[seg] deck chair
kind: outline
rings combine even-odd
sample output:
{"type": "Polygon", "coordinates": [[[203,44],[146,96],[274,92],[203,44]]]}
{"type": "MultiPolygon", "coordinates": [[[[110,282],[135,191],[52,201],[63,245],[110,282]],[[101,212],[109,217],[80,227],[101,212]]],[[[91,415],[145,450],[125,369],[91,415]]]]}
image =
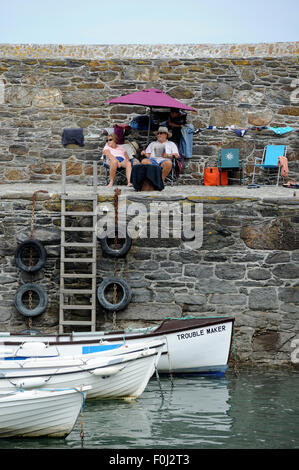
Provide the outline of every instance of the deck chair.
{"type": "MultiPolygon", "coordinates": [[[[138,146],[133,146],[131,142],[128,142],[122,145],[125,149],[127,152],[130,159],[131,164],[133,167],[133,164],[137,162],[138,163],[136,159],[137,151],[138,146]]],[[[125,168],[118,168],[115,176],[114,183],[117,184],[121,185],[125,185],[127,184],[126,173],[125,168]]],[[[101,161],[105,170],[105,181],[108,186],[109,183],[110,177],[110,168],[107,162],[106,157],[106,156],[102,154],[101,161]]]]}
{"type": "Polygon", "coordinates": [[[170,173],[166,176],[165,180],[165,184],[170,184],[172,186],[177,182],[177,178],[175,168],[175,160],[173,157],[172,162],[172,167],[170,173]]]}
{"type": "MultiPolygon", "coordinates": [[[[230,148],[228,149],[223,149],[219,150],[218,154],[217,163],[217,170],[232,170],[239,170],[240,174],[240,184],[244,184],[244,162],[239,159],[239,148],[230,148]]],[[[217,171],[217,176],[219,172],[217,171]]],[[[233,177],[229,179],[234,179],[233,177]]]]}
{"type": "MultiPolygon", "coordinates": [[[[125,185],[127,184],[126,173],[125,168],[118,168],[114,179],[114,184],[125,185]]],[[[105,155],[102,155],[102,163],[105,170],[105,181],[107,186],[109,184],[110,176],[110,168],[107,162],[106,157],[105,155]]],[[[129,161],[131,161],[131,166],[133,163],[133,159],[129,161]]]]}
{"type": "Polygon", "coordinates": [[[280,165],[278,165],[279,157],[282,156],[286,156],[286,152],[287,148],[285,145],[269,145],[265,146],[262,158],[257,157],[255,158],[254,167],[253,171],[252,184],[254,184],[255,175],[255,171],[256,167],[263,169],[261,170],[268,169],[277,169],[277,180],[276,185],[280,184],[279,183],[280,173],[280,165]],[[256,162],[260,161],[260,163],[256,162]]]}

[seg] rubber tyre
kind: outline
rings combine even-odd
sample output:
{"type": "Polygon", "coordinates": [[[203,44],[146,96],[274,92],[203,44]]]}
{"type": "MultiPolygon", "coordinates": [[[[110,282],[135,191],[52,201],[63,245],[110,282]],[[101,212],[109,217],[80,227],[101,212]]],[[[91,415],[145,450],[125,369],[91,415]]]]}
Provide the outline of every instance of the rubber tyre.
{"type": "Polygon", "coordinates": [[[97,297],[99,302],[102,307],[109,311],[119,311],[124,309],[129,303],[131,299],[131,290],[127,284],[123,279],[115,277],[104,279],[97,289],[97,297]],[[123,293],[123,297],[118,303],[114,304],[108,301],[105,297],[105,292],[107,288],[112,285],[116,284],[122,289],[123,293]]]}
{"type": "Polygon", "coordinates": [[[18,247],[15,253],[15,262],[18,268],[26,272],[30,272],[31,273],[39,271],[45,264],[47,256],[46,250],[40,241],[36,240],[28,239],[21,243],[18,247]],[[31,247],[39,253],[39,260],[35,265],[31,267],[25,264],[22,260],[22,254],[24,250],[31,247]]]}
{"type": "MultiPolygon", "coordinates": [[[[113,237],[109,237],[109,231],[107,235],[107,236],[103,238],[99,237],[100,242],[102,250],[104,253],[112,257],[121,257],[126,255],[130,249],[131,248],[132,240],[126,232],[125,236],[120,237],[120,239],[124,239],[124,242],[120,249],[116,249],[111,247],[108,243],[108,238],[112,238],[113,237]]],[[[114,231],[118,232],[118,227],[116,226],[114,231]]]]}
{"type": "Polygon", "coordinates": [[[23,316],[28,317],[34,317],[39,315],[43,313],[47,307],[48,301],[48,297],[46,292],[43,287],[37,284],[30,283],[26,283],[19,288],[16,293],[15,298],[15,305],[17,309],[23,316]],[[29,291],[34,291],[38,295],[39,299],[39,304],[33,309],[26,308],[22,300],[24,294],[29,291]]]}

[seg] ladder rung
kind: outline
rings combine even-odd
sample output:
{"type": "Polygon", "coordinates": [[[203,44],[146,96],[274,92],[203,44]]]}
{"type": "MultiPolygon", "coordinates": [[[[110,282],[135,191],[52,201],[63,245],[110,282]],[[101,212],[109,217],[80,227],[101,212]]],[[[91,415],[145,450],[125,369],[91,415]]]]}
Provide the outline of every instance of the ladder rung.
{"type": "Polygon", "coordinates": [[[92,325],[95,323],[92,321],[61,321],[60,324],[63,325],[92,325]]]}
{"type": "Polygon", "coordinates": [[[91,289],[67,289],[65,288],[60,290],[60,293],[67,294],[92,294],[95,292],[91,289]]]}
{"type": "Polygon", "coordinates": [[[89,274],[91,273],[85,274],[80,274],[76,273],[72,274],[70,273],[66,273],[68,274],[61,274],[61,277],[64,278],[78,279],[83,278],[87,278],[85,279],[92,278],[96,278],[96,275],[94,274],[89,274]]]}
{"type": "Polygon", "coordinates": [[[65,247],[96,247],[96,243],[92,242],[64,242],[60,244],[62,245],[60,246],[65,247]]]}
{"type": "Polygon", "coordinates": [[[65,310],[69,309],[76,310],[84,310],[88,309],[92,310],[93,308],[93,306],[91,305],[76,305],[64,304],[60,307],[65,310]]]}
{"type": "Polygon", "coordinates": [[[96,216],[96,214],[92,211],[64,211],[60,213],[62,214],[60,215],[65,216],[96,216]]]}
{"type": "Polygon", "coordinates": [[[91,226],[87,227],[81,227],[69,226],[65,226],[60,228],[62,230],[60,231],[77,232],[89,232],[94,231],[94,227],[91,226]]]}
{"type": "Polygon", "coordinates": [[[94,200],[97,198],[97,194],[89,195],[81,195],[83,196],[78,195],[74,195],[62,194],[61,197],[61,199],[68,200],[78,200],[82,201],[87,200],[94,200]]]}
{"type": "Polygon", "coordinates": [[[61,258],[61,262],[67,263],[70,262],[80,262],[85,263],[83,262],[90,263],[94,262],[97,260],[94,258],[61,258]]]}

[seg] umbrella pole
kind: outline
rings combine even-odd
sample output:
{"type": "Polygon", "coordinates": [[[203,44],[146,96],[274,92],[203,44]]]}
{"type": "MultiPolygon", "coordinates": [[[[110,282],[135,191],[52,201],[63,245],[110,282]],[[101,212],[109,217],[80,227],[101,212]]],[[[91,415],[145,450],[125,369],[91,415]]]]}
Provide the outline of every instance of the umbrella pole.
{"type": "Polygon", "coordinates": [[[148,127],[147,140],[147,146],[149,143],[150,127],[151,124],[152,110],[153,109],[149,108],[150,109],[149,116],[149,123],[148,127]]]}

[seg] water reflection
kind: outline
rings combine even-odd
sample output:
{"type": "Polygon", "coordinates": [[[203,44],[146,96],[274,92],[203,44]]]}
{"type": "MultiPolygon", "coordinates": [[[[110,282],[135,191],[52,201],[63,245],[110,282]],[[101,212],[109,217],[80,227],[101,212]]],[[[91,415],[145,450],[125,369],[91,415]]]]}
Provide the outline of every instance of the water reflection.
{"type": "MultiPolygon", "coordinates": [[[[118,400],[107,400],[87,401],[83,417],[84,440],[82,445],[86,449],[176,449],[214,449],[299,448],[299,412],[298,403],[299,373],[295,371],[241,371],[236,377],[231,370],[222,378],[210,377],[175,377],[173,388],[169,377],[160,377],[163,397],[157,381],[154,377],[139,399],[129,402],[118,400]]],[[[79,419],[73,431],[66,439],[23,439],[0,440],[0,448],[69,449],[77,449],[82,447],[79,419]]]]}
{"type": "MultiPolygon", "coordinates": [[[[205,378],[195,377],[193,378],[175,378],[173,388],[169,379],[165,378],[161,379],[163,397],[155,379],[151,380],[148,387],[139,399],[129,403],[118,401],[102,401],[88,402],[84,418],[85,438],[84,446],[88,447],[105,448],[173,448],[177,447],[192,448],[213,443],[221,445],[223,439],[230,429],[231,419],[227,413],[229,409],[229,394],[226,379],[205,378]]],[[[74,437],[78,434],[75,429],[67,439],[67,444],[71,447],[78,445],[78,440],[74,437]]]]}

